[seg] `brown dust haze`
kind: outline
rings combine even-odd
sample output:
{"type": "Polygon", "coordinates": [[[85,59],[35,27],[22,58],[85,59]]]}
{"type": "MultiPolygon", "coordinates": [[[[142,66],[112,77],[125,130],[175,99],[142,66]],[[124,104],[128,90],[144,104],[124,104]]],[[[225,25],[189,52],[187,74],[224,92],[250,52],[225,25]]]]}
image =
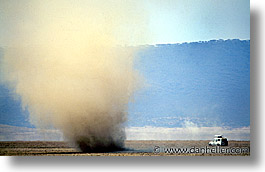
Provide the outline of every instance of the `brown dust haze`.
{"type": "Polygon", "coordinates": [[[52,126],[62,131],[67,140],[78,145],[82,151],[92,152],[117,150],[123,147],[125,137],[124,125],[126,121],[128,104],[135,90],[139,88],[139,76],[133,67],[134,57],[134,52],[121,47],[125,45],[133,44],[147,38],[145,31],[146,15],[136,1],[64,1],[60,0],[52,1],[11,1],[1,2],[2,19],[7,29],[7,34],[2,37],[6,44],[4,51],[4,56],[1,60],[1,79],[15,94],[21,100],[23,108],[30,112],[29,121],[37,127],[43,128],[52,126]]]}

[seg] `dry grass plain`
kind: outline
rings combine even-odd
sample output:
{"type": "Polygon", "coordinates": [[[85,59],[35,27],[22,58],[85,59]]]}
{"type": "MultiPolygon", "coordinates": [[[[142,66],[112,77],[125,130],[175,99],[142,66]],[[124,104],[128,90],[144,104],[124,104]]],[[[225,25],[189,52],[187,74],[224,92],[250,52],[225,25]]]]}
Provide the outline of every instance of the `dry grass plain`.
{"type": "Polygon", "coordinates": [[[232,148],[248,148],[249,150],[248,152],[238,153],[186,153],[169,153],[164,151],[164,148],[190,148],[194,147],[198,148],[202,148],[206,147],[213,148],[208,146],[208,140],[194,141],[195,140],[189,141],[178,140],[174,141],[161,141],[155,140],[151,141],[127,140],[125,144],[126,149],[122,151],[101,153],[86,153],[79,151],[76,147],[72,146],[65,142],[37,141],[4,141],[0,142],[0,155],[5,156],[250,156],[250,141],[229,141],[229,145],[221,148],[227,149],[232,148]],[[155,147],[159,147],[159,153],[155,153],[154,150],[155,147]]]}

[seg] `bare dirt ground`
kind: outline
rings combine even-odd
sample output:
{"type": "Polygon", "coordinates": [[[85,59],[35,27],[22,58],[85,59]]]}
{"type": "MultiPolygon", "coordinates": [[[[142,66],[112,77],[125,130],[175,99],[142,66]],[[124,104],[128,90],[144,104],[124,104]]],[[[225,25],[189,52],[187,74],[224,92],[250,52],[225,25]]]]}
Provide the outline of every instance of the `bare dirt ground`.
{"type": "Polygon", "coordinates": [[[125,143],[125,150],[121,151],[114,152],[98,153],[86,153],[79,151],[77,147],[72,146],[65,142],[59,142],[37,141],[10,141],[0,142],[0,155],[5,156],[250,156],[250,141],[229,141],[229,145],[220,147],[208,146],[208,140],[198,141],[156,141],[158,140],[150,141],[140,141],[126,140],[125,143]],[[207,153],[204,151],[207,149],[207,153]],[[210,152],[212,148],[213,152],[210,152]],[[198,151],[201,150],[201,152],[198,151]]]}

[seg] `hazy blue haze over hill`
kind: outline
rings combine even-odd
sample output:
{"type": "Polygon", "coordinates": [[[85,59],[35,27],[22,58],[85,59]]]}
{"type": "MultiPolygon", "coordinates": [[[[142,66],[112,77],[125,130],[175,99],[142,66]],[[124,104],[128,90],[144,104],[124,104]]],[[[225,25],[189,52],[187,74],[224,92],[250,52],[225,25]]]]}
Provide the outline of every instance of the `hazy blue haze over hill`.
{"type": "Polygon", "coordinates": [[[250,41],[230,40],[225,41],[220,40],[216,41],[177,44],[151,46],[143,47],[138,53],[139,59],[136,63],[136,68],[143,73],[149,86],[137,94],[134,105],[130,107],[130,120],[129,124],[133,126],[142,126],[147,125],[156,126],[179,127],[186,125],[186,123],[199,126],[227,126],[232,127],[249,126],[250,112],[250,93],[249,89],[250,83],[250,41]]]}
{"type": "MultiPolygon", "coordinates": [[[[138,57],[135,64],[136,69],[145,77],[147,86],[141,90],[137,92],[134,98],[134,102],[129,104],[129,126],[148,126],[175,127],[184,127],[188,125],[203,126],[218,126],[235,128],[237,127],[250,126],[250,41],[246,40],[242,41],[238,40],[220,40],[213,41],[177,44],[167,44],[152,46],[142,46],[137,53],[138,57]]],[[[20,102],[13,100],[12,95],[5,86],[0,85],[0,124],[33,127],[27,120],[27,113],[22,111],[20,107],[20,102]]],[[[3,55],[4,50],[0,49],[0,59],[3,55]]]]}

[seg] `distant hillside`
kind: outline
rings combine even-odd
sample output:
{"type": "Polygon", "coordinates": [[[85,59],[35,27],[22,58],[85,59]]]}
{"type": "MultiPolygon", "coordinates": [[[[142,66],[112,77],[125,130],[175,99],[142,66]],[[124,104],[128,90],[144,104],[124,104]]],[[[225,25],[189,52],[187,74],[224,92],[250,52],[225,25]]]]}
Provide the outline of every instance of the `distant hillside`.
{"type": "MultiPolygon", "coordinates": [[[[232,40],[215,40],[211,41],[177,44],[165,44],[153,46],[140,46],[136,56],[135,68],[145,77],[147,86],[135,94],[134,100],[129,107],[129,126],[150,126],[173,127],[202,126],[222,126],[235,128],[250,125],[250,41],[232,40]]],[[[11,94],[4,85],[0,85],[0,124],[23,126],[32,127],[27,120],[27,113],[20,110],[20,101],[14,101],[11,94]]],[[[0,49],[0,60],[4,50],[0,49]]]]}
{"type": "Polygon", "coordinates": [[[224,126],[233,127],[250,126],[250,112],[250,41],[230,40],[212,40],[212,41],[177,44],[173,44],[150,46],[143,46],[137,55],[139,57],[136,63],[136,67],[145,77],[149,85],[146,89],[139,92],[135,98],[136,103],[131,105],[130,111],[130,125],[135,126],[151,125],[160,126],[174,127],[194,125],[195,126],[224,126]]]}

